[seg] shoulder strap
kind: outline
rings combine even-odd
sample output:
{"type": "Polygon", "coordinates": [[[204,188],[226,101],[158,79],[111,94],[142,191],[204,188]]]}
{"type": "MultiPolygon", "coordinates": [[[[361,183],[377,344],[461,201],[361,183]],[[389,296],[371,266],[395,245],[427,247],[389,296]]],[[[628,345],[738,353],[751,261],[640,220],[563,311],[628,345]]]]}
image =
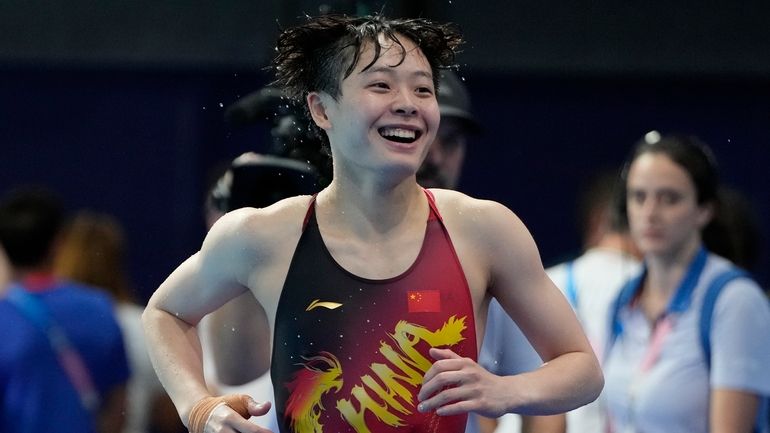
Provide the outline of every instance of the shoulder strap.
{"type": "Polygon", "coordinates": [[[37,296],[27,292],[24,288],[14,284],[8,290],[7,299],[37,328],[46,336],[62,368],[76,390],[84,407],[90,412],[94,412],[99,407],[99,397],[90,374],[85,363],[77,350],[70,341],[62,327],[56,323],[45,305],[37,296]]]}
{"type": "Polygon", "coordinates": [[[715,277],[707,288],[704,296],[699,319],[699,336],[707,367],[710,369],[711,365],[711,354],[710,337],[711,323],[716,302],[719,295],[727,284],[733,280],[739,278],[750,278],[747,272],[736,268],[731,268],[719,274],[715,277]]]}

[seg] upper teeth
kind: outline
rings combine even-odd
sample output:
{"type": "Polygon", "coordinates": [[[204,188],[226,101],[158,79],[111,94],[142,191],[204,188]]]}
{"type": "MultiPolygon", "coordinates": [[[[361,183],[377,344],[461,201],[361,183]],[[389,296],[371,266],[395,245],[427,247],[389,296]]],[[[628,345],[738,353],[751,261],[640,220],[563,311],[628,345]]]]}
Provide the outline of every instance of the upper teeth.
{"type": "Polygon", "coordinates": [[[383,136],[393,136],[403,138],[415,138],[416,134],[415,131],[398,128],[385,128],[381,131],[383,136]]]}

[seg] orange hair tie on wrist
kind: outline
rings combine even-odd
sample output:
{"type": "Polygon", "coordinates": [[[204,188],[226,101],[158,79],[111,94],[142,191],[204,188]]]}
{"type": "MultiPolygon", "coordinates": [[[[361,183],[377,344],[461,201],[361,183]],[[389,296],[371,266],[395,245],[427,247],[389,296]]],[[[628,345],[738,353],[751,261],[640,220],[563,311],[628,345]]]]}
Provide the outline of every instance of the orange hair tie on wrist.
{"type": "Polygon", "coordinates": [[[223,403],[235,411],[245,419],[251,418],[248,409],[248,404],[251,399],[248,395],[240,394],[232,394],[230,395],[215,397],[205,397],[195,403],[190,412],[188,423],[189,433],[203,433],[206,423],[214,409],[223,403]]]}

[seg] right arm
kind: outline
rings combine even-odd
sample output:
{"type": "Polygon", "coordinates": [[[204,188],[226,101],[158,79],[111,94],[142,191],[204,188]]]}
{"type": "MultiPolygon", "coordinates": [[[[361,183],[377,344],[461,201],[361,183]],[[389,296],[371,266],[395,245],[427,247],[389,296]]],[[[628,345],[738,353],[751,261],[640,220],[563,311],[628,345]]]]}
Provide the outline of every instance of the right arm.
{"type": "Polygon", "coordinates": [[[143,322],[147,338],[150,357],[161,381],[176,407],[182,421],[188,427],[190,411],[197,401],[210,396],[203,375],[201,348],[196,326],[203,316],[246,290],[249,273],[259,261],[253,252],[244,247],[244,233],[252,233],[247,229],[248,211],[230,213],[214,226],[206,238],[200,251],[181,264],[161,285],[150,299],[143,315],[143,322]]]}

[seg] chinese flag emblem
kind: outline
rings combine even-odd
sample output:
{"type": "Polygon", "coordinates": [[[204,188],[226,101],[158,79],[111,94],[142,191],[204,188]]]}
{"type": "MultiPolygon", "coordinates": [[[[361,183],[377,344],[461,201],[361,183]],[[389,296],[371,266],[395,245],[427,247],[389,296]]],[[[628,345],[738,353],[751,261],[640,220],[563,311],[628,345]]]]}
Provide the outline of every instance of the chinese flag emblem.
{"type": "Polygon", "coordinates": [[[412,313],[421,312],[441,312],[441,299],[439,290],[425,290],[421,291],[407,291],[408,312],[412,313]]]}

